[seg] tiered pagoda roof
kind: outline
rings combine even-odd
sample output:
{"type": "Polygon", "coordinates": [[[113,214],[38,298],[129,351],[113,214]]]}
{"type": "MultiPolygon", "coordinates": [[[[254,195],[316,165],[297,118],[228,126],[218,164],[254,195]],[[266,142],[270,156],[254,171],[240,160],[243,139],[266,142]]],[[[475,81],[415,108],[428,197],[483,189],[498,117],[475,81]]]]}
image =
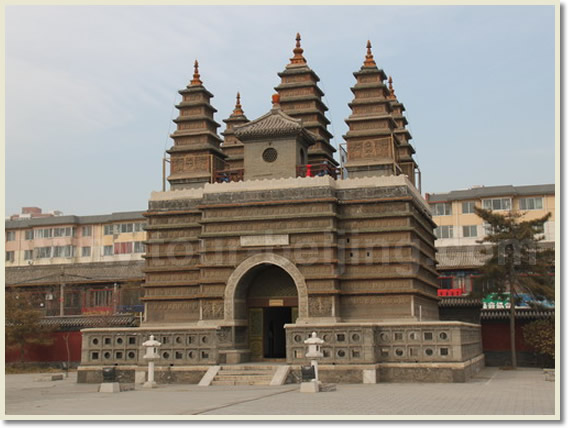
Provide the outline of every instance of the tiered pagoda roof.
{"type": "Polygon", "coordinates": [[[351,176],[368,175],[370,170],[379,175],[396,175],[400,173],[400,168],[398,164],[398,148],[400,142],[394,131],[399,126],[393,117],[393,108],[389,90],[384,82],[386,75],[384,71],[378,68],[373,55],[370,41],[368,41],[366,57],[360,70],[353,73],[358,82],[350,89],[354,94],[354,99],[349,105],[353,113],[346,120],[350,130],[344,136],[347,146],[348,158],[346,166],[351,176]]]}
{"type": "Polygon", "coordinates": [[[235,135],[235,127],[248,123],[249,121],[244,112],[240,100],[240,93],[237,93],[235,107],[229,118],[222,120],[226,125],[225,131],[221,133],[225,139],[222,145],[223,152],[229,157],[226,160],[229,169],[239,169],[243,167],[243,145],[235,135]]]}
{"type": "Polygon", "coordinates": [[[414,183],[415,179],[414,174],[414,170],[418,167],[412,156],[415,152],[414,148],[409,142],[412,137],[406,126],[409,123],[404,115],[405,107],[397,98],[393,86],[393,80],[391,76],[389,76],[388,81],[389,92],[390,92],[389,98],[391,102],[393,113],[393,117],[397,124],[397,128],[393,131],[400,141],[400,145],[398,148],[399,163],[404,174],[408,175],[410,181],[414,183]]]}
{"type": "Polygon", "coordinates": [[[179,91],[182,96],[182,100],[176,107],[179,111],[179,116],[173,121],[177,124],[177,128],[171,137],[174,141],[174,146],[167,151],[171,157],[171,174],[168,178],[172,188],[189,187],[208,182],[214,169],[214,163],[220,163],[226,156],[220,149],[221,138],[217,134],[217,129],[220,125],[213,119],[214,113],[218,111],[210,104],[210,99],[214,96],[204,87],[200,77],[197,59],[194,64],[194,71],[193,78],[187,87],[179,91]]]}
{"type": "Polygon", "coordinates": [[[277,73],[281,78],[281,84],[274,88],[280,96],[280,102],[282,111],[294,118],[302,119],[304,127],[317,136],[317,142],[309,148],[308,159],[310,163],[320,163],[325,161],[337,166],[332,154],[337,150],[329,143],[333,135],[326,129],[329,122],[324,113],[329,110],[322,100],[324,93],[318,86],[319,78],[315,72],[309,67],[303,53],[299,32],[296,37],[296,46],[293,51],[294,55],[283,72],[277,73]]]}

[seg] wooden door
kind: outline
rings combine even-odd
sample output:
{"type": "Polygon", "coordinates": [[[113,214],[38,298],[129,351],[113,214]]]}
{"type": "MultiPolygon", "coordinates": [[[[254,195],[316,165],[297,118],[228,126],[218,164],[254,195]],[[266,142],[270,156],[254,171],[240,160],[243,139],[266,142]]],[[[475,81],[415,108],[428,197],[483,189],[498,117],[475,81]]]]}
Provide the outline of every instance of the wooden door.
{"type": "Polygon", "coordinates": [[[251,352],[251,361],[261,361],[264,355],[263,344],[263,308],[249,308],[249,320],[248,324],[249,338],[249,348],[251,352]]]}
{"type": "Polygon", "coordinates": [[[298,313],[298,307],[292,307],[291,311],[291,321],[292,323],[296,323],[296,319],[298,318],[299,311],[298,313]]]}

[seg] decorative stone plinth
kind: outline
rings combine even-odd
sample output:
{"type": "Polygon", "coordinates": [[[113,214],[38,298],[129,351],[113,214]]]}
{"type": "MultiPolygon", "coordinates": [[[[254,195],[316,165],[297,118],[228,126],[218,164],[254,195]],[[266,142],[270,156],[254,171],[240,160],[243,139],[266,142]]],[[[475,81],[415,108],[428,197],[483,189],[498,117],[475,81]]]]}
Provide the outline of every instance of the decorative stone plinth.
{"type": "Polygon", "coordinates": [[[156,382],[152,380],[153,381],[147,381],[143,384],[143,388],[149,389],[156,388],[157,388],[157,384],[156,382]]]}
{"type": "Polygon", "coordinates": [[[312,381],[308,382],[302,382],[300,386],[300,392],[316,393],[320,391],[320,382],[312,381]]]}
{"type": "Polygon", "coordinates": [[[120,384],[117,382],[105,382],[100,385],[99,392],[106,393],[116,393],[120,392],[120,384]]]}

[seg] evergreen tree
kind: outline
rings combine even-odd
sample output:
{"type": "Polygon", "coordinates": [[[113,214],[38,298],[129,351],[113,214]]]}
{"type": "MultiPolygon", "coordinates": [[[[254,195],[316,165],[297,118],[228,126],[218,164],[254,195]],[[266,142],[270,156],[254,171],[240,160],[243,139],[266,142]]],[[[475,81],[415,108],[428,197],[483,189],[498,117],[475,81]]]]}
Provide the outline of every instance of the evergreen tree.
{"type": "Polygon", "coordinates": [[[49,344],[53,341],[50,336],[51,330],[41,325],[40,321],[43,316],[42,312],[34,308],[28,296],[12,291],[13,292],[6,291],[5,296],[5,332],[6,346],[9,348],[18,348],[20,356],[20,364],[24,362],[26,346],[32,344],[49,344]]]}
{"type": "Polygon", "coordinates": [[[475,213],[483,219],[488,226],[488,233],[483,239],[477,242],[493,244],[486,252],[490,256],[481,270],[485,286],[483,292],[509,293],[510,309],[511,366],[515,369],[517,365],[515,339],[515,305],[518,300],[518,294],[522,292],[530,295],[537,299],[545,298],[554,301],[554,277],[550,275],[554,268],[554,252],[539,245],[543,237],[537,237],[544,231],[544,224],[550,217],[550,213],[538,219],[522,221],[522,213],[512,211],[501,214],[475,207],[475,213]]]}

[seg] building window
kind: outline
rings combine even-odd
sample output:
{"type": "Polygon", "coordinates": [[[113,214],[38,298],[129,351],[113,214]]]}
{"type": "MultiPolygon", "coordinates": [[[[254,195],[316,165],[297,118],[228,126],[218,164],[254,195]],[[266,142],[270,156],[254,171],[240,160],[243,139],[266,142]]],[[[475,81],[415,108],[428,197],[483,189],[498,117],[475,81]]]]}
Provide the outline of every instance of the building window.
{"type": "Polygon", "coordinates": [[[67,237],[74,236],[74,228],[72,227],[59,227],[53,229],[53,236],[56,237],[67,237]]]}
{"type": "Polygon", "coordinates": [[[275,148],[270,147],[270,148],[265,149],[262,155],[263,160],[270,163],[274,162],[277,158],[278,157],[278,153],[275,148]]]}
{"type": "Polygon", "coordinates": [[[111,245],[109,246],[104,246],[103,249],[103,255],[106,256],[112,256],[113,254],[113,246],[111,245]]]}
{"type": "Polygon", "coordinates": [[[462,212],[463,214],[467,214],[474,213],[475,203],[474,201],[465,201],[467,202],[462,202],[462,212]]]}
{"type": "Polygon", "coordinates": [[[483,226],[485,235],[492,235],[494,232],[494,230],[492,226],[488,223],[484,223],[483,226]]]}
{"type": "Polygon", "coordinates": [[[86,226],[83,226],[81,232],[81,233],[83,237],[87,237],[92,235],[92,226],[90,225],[86,226]]]}
{"type": "Polygon", "coordinates": [[[440,282],[440,288],[443,289],[451,289],[453,288],[453,284],[452,277],[441,277],[439,278],[440,282]]]}
{"type": "Polygon", "coordinates": [[[532,197],[530,198],[523,198],[519,199],[519,209],[522,210],[538,210],[543,208],[543,198],[541,197],[532,197]]]}
{"type": "Polygon", "coordinates": [[[38,229],[34,231],[34,235],[36,239],[48,238],[52,238],[53,236],[53,229],[49,228],[50,229],[38,229]]]}
{"type": "Polygon", "coordinates": [[[76,248],[73,246],[69,245],[67,246],[55,246],[53,252],[53,257],[73,257],[75,252],[74,249],[76,248]]]}
{"type": "Polygon", "coordinates": [[[82,247],[81,252],[81,256],[84,257],[90,257],[91,255],[91,247],[82,247]]]}
{"type": "Polygon", "coordinates": [[[112,295],[113,291],[108,289],[104,290],[92,290],[91,292],[90,307],[106,307],[111,306],[112,300],[112,295]]]}
{"type": "Polygon", "coordinates": [[[438,216],[451,215],[452,213],[451,207],[451,203],[434,203],[436,204],[432,204],[432,207],[433,215],[438,216]]]}
{"type": "Polygon", "coordinates": [[[145,252],[145,250],[144,245],[142,241],[136,241],[138,242],[134,242],[134,252],[137,253],[141,253],[145,252]]]}
{"type": "Polygon", "coordinates": [[[31,229],[25,231],[25,240],[33,240],[34,238],[34,231],[31,229]]]}
{"type": "Polygon", "coordinates": [[[24,260],[32,260],[33,258],[33,250],[24,250],[24,260]]]}
{"type": "Polygon", "coordinates": [[[509,198],[497,198],[493,199],[487,199],[483,200],[483,208],[487,210],[491,210],[495,211],[500,210],[510,210],[511,208],[511,199],[509,198]]]}
{"type": "Polygon", "coordinates": [[[120,233],[132,233],[133,231],[133,224],[131,223],[124,223],[120,225],[120,233]]]}
{"type": "Polygon", "coordinates": [[[135,232],[140,232],[144,230],[145,223],[139,222],[134,224],[134,228],[135,232]]]}
{"type": "Polygon", "coordinates": [[[113,235],[114,233],[114,225],[110,224],[108,225],[104,225],[104,235],[113,235]]]}
{"type": "Polygon", "coordinates": [[[15,231],[6,231],[6,241],[14,241],[15,239],[15,231]]]}
{"type": "Polygon", "coordinates": [[[475,225],[470,225],[466,226],[463,226],[463,237],[477,237],[477,226],[475,225]]]}
{"type": "Polygon", "coordinates": [[[544,224],[539,224],[541,225],[535,225],[533,226],[533,230],[534,230],[536,234],[544,234],[544,224]]]}
{"type": "Polygon", "coordinates": [[[14,262],[15,258],[15,254],[14,251],[7,251],[5,254],[5,261],[8,262],[14,262]]]}
{"type": "Polygon", "coordinates": [[[440,239],[444,239],[453,238],[453,226],[449,225],[451,226],[438,226],[435,230],[434,232],[436,237],[440,239]]]}
{"type": "Polygon", "coordinates": [[[52,253],[52,247],[40,247],[35,249],[35,254],[36,254],[35,258],[39,259],[44,258],[50,258],[52,253]]]}
{"type": "Polygon", "coordinates": [[[133,243],[131,242],[123,242],[121,243],[115,243],[114,246],[114,254],[128,254],[132,253],[133,247],[133,243]]]}

